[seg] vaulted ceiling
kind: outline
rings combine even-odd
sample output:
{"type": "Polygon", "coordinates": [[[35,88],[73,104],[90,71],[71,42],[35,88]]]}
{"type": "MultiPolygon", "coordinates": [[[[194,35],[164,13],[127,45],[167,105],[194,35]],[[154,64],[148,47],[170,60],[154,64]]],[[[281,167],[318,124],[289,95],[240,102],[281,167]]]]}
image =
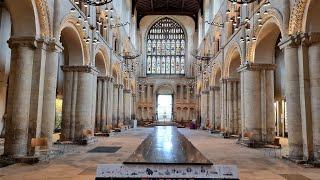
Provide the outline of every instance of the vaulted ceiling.
{"type": "Polygon", "coordinates": [[[195,21],[197,25],[197,21],[198,13],[200,10],[202,11],[203,0],[133,0],[133,7],[136,8],[138,16],[138,24],[143,17],[147,15],[184,15],[192,17],[195,21]]]}

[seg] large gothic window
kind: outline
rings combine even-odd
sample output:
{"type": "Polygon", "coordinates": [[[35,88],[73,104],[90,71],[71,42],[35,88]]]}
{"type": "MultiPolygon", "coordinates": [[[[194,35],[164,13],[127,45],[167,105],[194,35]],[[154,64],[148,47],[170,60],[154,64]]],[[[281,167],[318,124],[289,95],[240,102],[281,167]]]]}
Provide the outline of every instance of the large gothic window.
{"type": "Polygon", "coordinates": [[[150,30],[147,37],[147,48],[146,46],[147,55],[146,60],[147,74],[164,74],[181,75],[185,74],[185,54],[186,42],[184,30],[182,28],[178,23],[173,20],[169,18],[163,18],[154,24],[150,30]]]}

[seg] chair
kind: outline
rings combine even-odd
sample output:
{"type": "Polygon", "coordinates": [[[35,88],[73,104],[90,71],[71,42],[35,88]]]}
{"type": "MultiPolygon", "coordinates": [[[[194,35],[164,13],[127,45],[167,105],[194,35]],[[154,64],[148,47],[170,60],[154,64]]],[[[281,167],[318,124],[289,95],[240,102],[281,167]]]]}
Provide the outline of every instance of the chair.
{"type": "Polygon", "coordinates": [[[38,151],[40,154],[43,153],[45,154],[45,159],[46,161],[48,157],[49,159],[49,151],[47,138],[32,138],[31,141],[31,146],[32,148],[36,148],[39,147],[38,151]]]}

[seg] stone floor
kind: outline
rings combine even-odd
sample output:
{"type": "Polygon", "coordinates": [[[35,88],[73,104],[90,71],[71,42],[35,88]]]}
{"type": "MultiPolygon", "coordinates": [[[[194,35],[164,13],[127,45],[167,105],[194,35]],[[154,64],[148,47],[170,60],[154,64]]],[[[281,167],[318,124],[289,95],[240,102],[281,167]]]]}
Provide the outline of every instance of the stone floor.
{"type": "MultiPolygon", "coordinates": [[[[18,180],[30,179],[34,180],[68,179],[94,179],[96,167],[97,164],[123,163],[136,149],[139,145],[153,130],[152,128],[138,128],[126,131],[109,138],[103,137],[98,137],[98,143],[83,147],[67,146],[69,153],[48,162],[42,162],[35,165],[17,164],[0,169],[0,179],[11,179],[18,180]],[[101,153],[88,153],[86,152],[98,146],[119,146],[123,147],[118,152],[109,154],[101,153]]],[[[320,179],[320,169],[306,168],[299,166],[287,161],[275,158],[261,149],[251,149],[238,145],[234,139],[224,139],[212,135],[205,131],[201,131],[185,129],[179,129],[205,156],[215,164],[236,164],[239,169],[240,178],[246,180],[256,179],[271,180],[284,179],[295,180],[320,179]]]]}

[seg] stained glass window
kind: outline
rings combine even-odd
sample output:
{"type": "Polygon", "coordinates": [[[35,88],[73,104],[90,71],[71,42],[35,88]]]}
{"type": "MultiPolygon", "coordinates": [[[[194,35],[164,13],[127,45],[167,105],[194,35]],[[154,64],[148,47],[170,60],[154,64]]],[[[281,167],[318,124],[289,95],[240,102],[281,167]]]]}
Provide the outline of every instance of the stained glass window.
{"type": "Polygon", "coordinates": [[[178,23],[173,20],[169,18],[163,18],[154,24],[150,30],[147,37],[147,44],[146,48],[147,54],[146,61],[147,59],[147,74],[170,74],[174,75],[179,74],[185,74],[185,53],[186,43],[184,30],[182,28],[178,23]]]}

